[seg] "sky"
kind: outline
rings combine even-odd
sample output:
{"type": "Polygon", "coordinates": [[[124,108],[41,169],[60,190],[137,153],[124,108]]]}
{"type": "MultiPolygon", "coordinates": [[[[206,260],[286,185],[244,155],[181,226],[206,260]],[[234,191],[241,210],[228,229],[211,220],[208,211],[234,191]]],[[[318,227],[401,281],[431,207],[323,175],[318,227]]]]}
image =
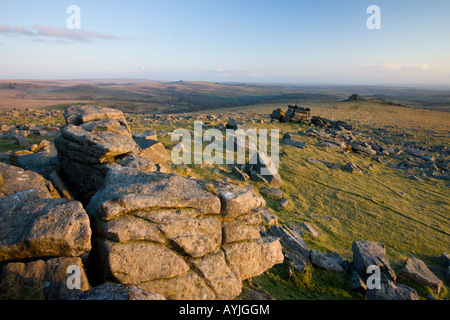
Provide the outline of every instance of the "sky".
{"type": "Polygon", "coordinates": [[[127,0],[69,0],[0,0],[0,79],[82,79],[133,78],[170,81],[197,81],[275,83],[352,84],[450,84],[450,0],[370,0],[274,0],[149,0],[145,1],[127,0]],[[372,20],[374,12],[366,12],[370,5],[376,5],[380,10],[379,20],[372,20]],[[379,23],[380,29],[368,29],[367,21],[379,23]],[[79,16],[67,10],[72,4],[79,7],[79,16]],[[80,29],[72,29],[79,22],[80,29]]]}

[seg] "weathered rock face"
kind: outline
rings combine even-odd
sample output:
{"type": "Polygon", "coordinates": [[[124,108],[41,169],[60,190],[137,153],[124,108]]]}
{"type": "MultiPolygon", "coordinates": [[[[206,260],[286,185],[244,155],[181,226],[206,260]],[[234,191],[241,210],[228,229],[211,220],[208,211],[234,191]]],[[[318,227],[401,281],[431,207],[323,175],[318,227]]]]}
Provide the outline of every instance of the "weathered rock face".
{"type": "Polygon", "coordinates": [[[128,166],[147,171],[156,171],[155,163],[162,163],[168,160],[168,155],[161,143],[152,140],[140,139],[145,146],[141,148],[133,139],[129,126],[121,111],[113,109],[90,106],[74,106],[66,109],[64,113],[67,124],[61,128],[61,136],[56,139],[55,143],[64,178],[79,192],[78,196],[87,203],[90,199],[104,184],[107,172],[113,167],[122,166],[128,166]]]}
{"type": "Polygon", "coordinates": [[[423,261],[419,259],[414,257],[409,257],[404,263],[398,275],[421,285],[427,285],[431,287],[438,295],[443,284],[443,281],[439,279],[436,275],[431,272],[423,261]]]}
{"type": "Polygon", "coordinates": [[[8,197],[0,198],[0,254],[0,261],[16,260],[57,256],[63,256],[74,257],[83,255],[91,250],[91,231],[88,217],[80,202],[63,199],[40,199],[35,190],[16,193],[8,197]]]}
{"type": "Polygon", "coordinates": [[[37,173],[14,166],[3,163],[0,163],[0,176],[2,177],[0,180],[0,196],[9,196],[21,191],[35,190],[35,191],[39,198],[46,199],[51,199],[55,197],[59,197],[51,182],[45,179],[37,173]]]}
{"type": "Polygon", "coordinates": [[[164,163],[170,160],[170,156],[164,147],[162,143],[152,139],[142,138],[134,138],[134,140],[142,150],[142,155],[148,158],[151,162],[155,164],[159,164],[164,163]]]}
{"type": "Polygon", "coordinates": [[[381,281],[380,288],[368,289],[367,292],[367,300],[420,300],[419,296],[415,290],[405,285],[401,284],[396,284],[392,281],[381,281]]]}
{"type": "Polygon", "coordinates": [[[346,271],[343,266],[342,263],[341,259],[335,256],[319,252],[311,248],[310,253],[310,260],[313,265],[328,271],[333,271],[337,272],[346,273],[346,271]]]}
{"type": "Polygon", "coordinates": [[[214,183],[184,178],[174,174],[164,174],[156,172],[145,172],[130,168],[121,167],[109,170],[105,185],[91,200],[86,210],[95,222],[95,227],[100,254],[99,265],[106,279],[125,284],[133,283],[145,290],[159,293],[169,299],[231,299],[239,295],[242,287],[241,280],[258,275],[277,263],[281,263],[283,259],[278,239],[270,237],[261,238],[258,231],[258,226],[261,221],[260,215],[252,210],[265,204],[264,200],[254,195],[251,190],[218,182],[214,183]]]}
{"type": "Polygon", "coordinates": [[[367,277],[366,271],[369,266],[379,266],[381,273],[381,277],[389,280],[396,281],[396,276],[394,271],[391,267],[390,263],[386,256],[386,251],[384,245],[381,243],[370,241],[354,241],[352,245],[353,257],[353,264],[355,268],[362,277],[367,277]]]}

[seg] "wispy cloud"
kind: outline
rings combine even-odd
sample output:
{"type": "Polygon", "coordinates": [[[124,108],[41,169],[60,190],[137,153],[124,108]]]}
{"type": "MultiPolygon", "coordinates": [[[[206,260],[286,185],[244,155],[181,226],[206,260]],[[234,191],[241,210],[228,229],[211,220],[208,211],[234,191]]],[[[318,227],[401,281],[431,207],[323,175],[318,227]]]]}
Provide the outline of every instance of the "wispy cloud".
{"type": "Polygon", "coordinates": [[[28,36],[41,39],[42,38],[46,38],[53,39],[59,42],[67,43],[67,41],[88,42],[92,42],[95,40],[116,40],[121,38],[116,36],[99,32],[90,31],[84,30],[71,30],[69,29],[52,27],[40,25],[35,25],[31,28],[27,28],[19,26],[15,26],[13,27],[0,24],[0,34],[3,34],[9,36],[19,35],[28,36]]]}
{"type": "Polygon", "coordinates": [[[0,34],[13,35],[25,35],[32,36],[36,34],[32,31],[23,27],[18,26],[14,27],[11,27],[0,24],[0,34]]]}

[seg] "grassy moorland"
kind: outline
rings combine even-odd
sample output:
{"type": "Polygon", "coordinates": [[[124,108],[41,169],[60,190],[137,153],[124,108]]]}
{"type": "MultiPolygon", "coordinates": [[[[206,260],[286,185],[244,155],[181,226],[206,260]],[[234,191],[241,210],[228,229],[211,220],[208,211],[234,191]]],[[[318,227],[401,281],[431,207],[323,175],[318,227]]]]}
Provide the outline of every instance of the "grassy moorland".
{"type": "MultiPolygon", "coordinates": [[[[309,147],[302,149],[280,144],[280,173],[284,181],[281,189],[289,200],[289,205],[283,209],[279,208],[278,200],[266,198],[267,204],[278,217],[280,223],[290,225],[308,222],[320,232],[317,238],[305,231],[304,238],[310,248],[323,252],[337,252],[345,259],[352,260],[351,244],[355,240],[370,240],[382,242],[386,247],[388,257],[397,273],[403,262],[410,256],[419,257],[430,266],[439,266],[438,259],[441,254],[450,250],[450,217],[449,184],[446,180],[421,176],[417,180],[410,172],[399,169],[394,165],[400,161],[396,156],[386,156],[392,165],[378,162],[367,156],[351,152],[343,152],[321,146],[316,138],[298,132],[310,129],[309,125],[275,122],[271,123],[247,123],[257,128],[279,129],[281,133],[290,132],[294,138],[306,143],[309,147]],[[359,174],[352,174],[341,169],[347,162],[353,162],[364,171],[359,174]],[[326,165],[315,164],[311,159],[320,161],[326,165]]],[[[448,145],[448,130],[450,122],[450,113],[402,107],[386,107],[382,102],[357,102],[325,103],[307,103],[313,110],[313,114],[349,121],[355,124],[362,137],[369,141],[376,141],[380,137],[373,132],[381,129],[384,138],[393,141],[413,141],[426,146],[448,145]]],[[[351,291],[349,277],[343,277],[315,268],[288,278],[283,266],[276,266],[263,275],[252,280],[279,299],[360,299],[360,295],[351,291]]],[[[237,182],[231,173],[232,165],[188,165],[188,170],[177,168],[178,173],[208,179],[219,179],[225,176],[237,182]]],[[[244,119],[266,119],[276,105],[260,105],[252,107],[235,108],[231,114],[228,110],[221,114],[224,120],[227,116],[244,119]]],[[[176,124],[160,124],[160,129],[170,131],[179,126],[193,130],[193,121],[183,121],[176,124]]],[[[413,287],[424,297],[431,289],[404,282],[413,287]]],[[[169,149],[176,144],[168,137],[160,137],[169,149]]],[[[138,122],[131,125],[138,130],[144,129],[138,122]]],[[[264,187],[261,183],[252,183],[257,189],[264,187]]],[[[447,297],[447,291],[443,290],[440,296],[447,297]]]]}
{"type": "MultiPolygon", "coordinates": [[[[187,92],[182,89],[185,83],[173,83],[170,88],[160,84],[158,95],[162,104],[146,109],[147,103],[119,101],[114,104],[109,100],[86,100],[105,106],[124,106],[132,131],[137,132],[153,129],[158,132],[158,138],[169,151],[179,142],[171,141],[170,132],[178,128],[194,129],[193,125],[194,119],[201,119],[212,126],[224,125],[228,118],[234,118],[258,129],[278,129],[281,135],[289,131],[295,139],[305,142],[308,147],[300,149],[280,143],[280,174],[283,180],[281,189],[289,200],[288,206],[280,210],[278,200],[266,198],[268,207],[276,214],[281,224],[291,225],[309,222],[320,234],[316,238],[306,231],[303,236],[308,247],[323,252],[338,252],[343,259],[352,260],[351,246],[354,240],[371,240],[383,243],[394,270],[398,272],[403,261],[412,256],[420,258],[430,267],[439,267],[438,258],[444,252],[450,252],[450,218],[449,181],[433,176],[423,175],[414,171],[399,169],[397,165],[403,158],[393,155],[384,156],[387,163],[377,162],[371,157],[347,151],[341,151],[322,146],[316,138],[303,134],[312,126],[304,124],[271,122],[267,121],[272,110],[277,107],[286,108],[285,99],[291,98],[288,103],[311,106],[313,115],[348,121],[355,125],[358,139],[370,142],[389,144],[409,142],[422,146],[449,146],[450,108],[439,103],[428,108],[419,108],[394,105],[383,100],[361,101],[342,101],[335,92],[330,100],[316,98],[309,100],[304,96],[278,96],[283,102],[271,101],[274,88],[269,88],[267,92],[249,86],[236,93],[237,87],[232,85],[226,87],[191,83],[188,91],[197,90],[198,95],[188,102],[172,92],[187,92]],[[209,95],[211,101],[216,101],[212,108],[181,115],[172,120],[165,118],[159,119],[151,116],[157,111],[186,111],[193,101],[199,101],[209,95]],[[347,162],[352,162],[362,169],[362,173],[354,174],[341,170],[347,162]],[[175,95],[180,102],[179,108],[163,107],[164,103],[172,104],[175,95]],[[264,101],[258,103],[253,90],[257,90],[259,99],[265,95],[264,101]],[[248,98],[248,105],[240,105],[243,96],[248,98]],[[322,166],[313,160],[321,161],[322,166]],[[223,108],[223,103],[230,107],[223,108]]],[[[260,276],[253,278],[253,282],[269,292],[277,299],[360,299],[364,297],[350,290],[350,277],[310,267],[302,274],[295,272],[289,277],[283,265],[277,265],[260,276]]],[[[169,161],[166,167],[182,175],[208,179],[221,179],[225,177],[241,184],[231,173],[232,164],[171,166],[169,161]]],[[[13,124],[42,123],[47,122],[61,124],[63,119],[61,114],[42,118],[30,117],[28,112],[21,111],[13,115],[2,117],[0,123],[13,124]]],[[[432,292],[430,288],[399,280],[417,290],[421,298],[432,292]]],[[[21,149],[9,140],[1,140],[0,151],[21,149]]],[[[62,110],[66,104],[54,101],[46,101],[47,110],[62,110]]],[[[39,98],[42,93],[35,91],[25,98],[39,98]]],[[[328,88],[314,94],[331,96],[328,88]]],[[[259,182],[251,182],[257,190],[265,186],[259,182]]],[[[448,298],[448,291],[443,288],[440,298],[448,298]]],[[[51,141],[52,137],[34,137],[32,143],[45,138],[51,141]]],[[[60,88],[55,97],[59,99],[65,91],[60,88]]],[[[434,153],[436,157],[448,159],[448,155],[434,153]]],[[[201,100],[206,105],[208,100],[201,100]]],[[[111,92],[105,89],[104,94],[111,92]]]]}

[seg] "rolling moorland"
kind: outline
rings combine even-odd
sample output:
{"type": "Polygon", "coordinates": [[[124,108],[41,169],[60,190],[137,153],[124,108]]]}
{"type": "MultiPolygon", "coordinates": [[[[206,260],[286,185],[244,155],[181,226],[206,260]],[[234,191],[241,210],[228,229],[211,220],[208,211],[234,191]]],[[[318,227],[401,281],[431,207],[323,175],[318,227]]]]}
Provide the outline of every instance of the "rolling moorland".
{"type": "MultiPolygon", "coordinates": [[[[406,259],[412,256],[421,259],[445,284],[438,295],[429,287],[403,279],[397,280],[416,290],[421,299],[448,299],[448,276],[439,261],[441,254],[449,251],[450,236],[449,165],[450,91],[443,88],[431,88],[348,86],[296,86],[210,83],[200,82],[154,82],[130,80],[63,81],[4,81],[0,81],[0,125],[10,128],[24,126],[47,126],[47,130],[18,142],[17,138],[4,136],[0,140],[0,160],[7,162],[19,151],[26,150],[43,140],[53,141],[60,126],[65,123],[62,112],[68,105],[96,105],[118,109],[124,112],[133,134],[156,129],[158,141],[162,142],[168,152],[178,143],[171,140],[171,133],[178,128],[193,130],[193,121],[202,121],[207,127],[223,129],[230,118],[257,129],[279,129],[281,139],[287,132],[294,139],[306,145],[300,148],[280,142],[280,175],[283,181],[281,189],[286,202],[280,206],[280,199],[261,193],[269,208],[277,217],[279,225],[302,228],[302,236],[309,248],[322,252],[337,252],[341,258],[352,262],[352,242],[356,240],[369,240],[383,243],[393,268],[397,273],[406,259]],[[311,107],[311,115],[348,122],[353,126],[353,135],[378,151],[370,155],[335,147],[310,130],[322,130],[312,124],[273,121],[269,116],[275,108],[286,109],[289,103],[311,107]],[[344,166],[351,162],[359,169],[357,173],[348,172],[344,166]],[[346,100],[353,93],[359,93],[364,99],[352,101],[346,100]],[[303,227],[305,222],[317,232],[310,232],[303,227]]],[[[248,287],[262,289],[276,299],[365,299],[364,295],[351,289],[350,276],[308,266],[301,273],[284,263],[275,266],[247,283],[248,287]]],[[[172,165],[169,160],[165,165],[169,170],[184,176],[212,180],[227,178],[240,183],[232,171],[234,165],[223,164],[207,165],[172,165]]],[[[250,181],[258,191],[266,187],[264,181],[250,181]]]]}

